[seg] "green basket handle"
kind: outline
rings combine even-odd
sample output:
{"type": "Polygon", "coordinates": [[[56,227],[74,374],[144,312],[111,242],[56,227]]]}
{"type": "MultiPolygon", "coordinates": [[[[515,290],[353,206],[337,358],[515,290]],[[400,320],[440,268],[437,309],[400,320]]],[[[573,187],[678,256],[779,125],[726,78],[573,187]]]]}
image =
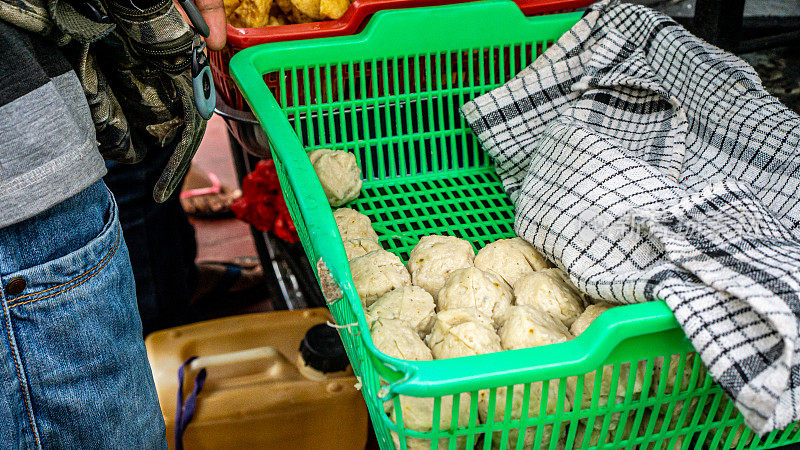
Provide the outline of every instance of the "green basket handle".
{"type": "MultiPolygon", "coordinates": [[[[603,365],[614,349],[626,339],[673,330],[679,330],[677,322],[667,305],[662,300],[613,308],[601,314],[581,335],[570,341],[557,344],[459,358],[431,361],[416,361],[414,370],[400,382],[393,383],[385,387],[390,393],[386,396],[402,395],[425,397],[448,395],[475,390],[477,385],[483,388],[490,386],[505,386],[572,376],[588,373],[603,365]],[[530,367],[520,368],[520,361],[531,361],[530,367]],[[538,361],[557,361],[556,364],[537,364],[538,361]]],[[[685,346],[687,350],[692,348],[686,339],[685,346]]]]}

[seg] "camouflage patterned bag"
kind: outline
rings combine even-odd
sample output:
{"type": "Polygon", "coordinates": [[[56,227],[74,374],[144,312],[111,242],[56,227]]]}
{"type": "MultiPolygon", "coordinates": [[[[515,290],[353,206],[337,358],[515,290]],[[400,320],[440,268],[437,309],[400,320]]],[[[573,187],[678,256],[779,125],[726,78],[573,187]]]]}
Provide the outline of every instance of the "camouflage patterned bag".
{"type": "MultiPolygon", "coordinates": [[[[63,47],[82,83],[95,125],[98,145],[105,159],[126,163],[137,163],[150,151],[171,151],[172,155],[153,191],[155,201],[164,201],[179,187],[205,130],[206,120],[196,108],[193,81],[192,58],[201,58],[205,64],[204,45],[197,32],[184,21],[171,0],[161,0],[154,6],[139,10],[132,3],[125,5],[112,1],[107,3],[95,0],[0,0],[0,19],[32,32],[44,35],[63,47]]],[[[213,95],[213,84],[206,80],[206,95],[213,95]]]]}

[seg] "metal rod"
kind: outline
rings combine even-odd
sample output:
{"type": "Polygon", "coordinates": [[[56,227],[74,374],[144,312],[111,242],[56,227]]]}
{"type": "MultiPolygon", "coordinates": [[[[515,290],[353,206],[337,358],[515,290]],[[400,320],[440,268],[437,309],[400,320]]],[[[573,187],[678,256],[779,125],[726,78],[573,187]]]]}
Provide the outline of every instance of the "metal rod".
{"type": "Polygon", "coordinates": [[[748,40],[740,42],[736,49],[736,53],[747,53],[775,48],[787,47],[800,44],[800,30],[791,32],[778,34],[777,35],[748,40]]]}
{"type": "MultiPolygon", "coordinates": [[[[280,283],[280,273],[276,273],[274,269],[271,248],[267,245],[265,234],[250,225],[251,234],[253,238],[258,256],[266,281],[270,298],[272,305],[275,310],[284,310],[289,309],[286,297],[280,283]]],[[[244,178],[250,171],[249,156],[241,146],[226,128],[229,143],[239,184],[241,185],[244,178]]]]}
{"type": "Polygon", "coordinates": [[[744,11],[744,0],[696,0],[694,20],[692,26],[692,33],[712,44],[729,51],[735,50],[741,37],[740,35],[742,27],[744,11]]]}

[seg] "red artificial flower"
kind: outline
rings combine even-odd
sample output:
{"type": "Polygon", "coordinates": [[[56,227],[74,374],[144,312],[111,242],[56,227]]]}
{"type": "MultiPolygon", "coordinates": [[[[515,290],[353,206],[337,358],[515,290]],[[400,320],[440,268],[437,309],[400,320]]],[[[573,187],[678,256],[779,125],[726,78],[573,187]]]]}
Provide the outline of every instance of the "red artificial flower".
{"type": "Polygon", "coordinates": [[[299,240],[295,227],[292,221],[282,194],[274,163],[272,160],[262,160],[256,166],[255,170],[246,176],[242,184],[242,197],[235,202],[231,207],[236,217],[262,231],[271,232],[280,238],[292,243],[299,240]]]}
{"type": "Polygon", "coordinates": [[[290,243],[295,243],[300,240],[292,220],[287,211],[287,212],[279,214],[274,223],[274,234],[280,238],[290,243]]]}
{"type": "Polygon", "coordinates": [[[276,200],[275,204],[276,208],[279,212],[275,222],[275,231],[276,235],[290,243],[299,242],[299,237],[297,233],[296,228],[292,220],[284,197],[281,195],[276,200]]]}
{"type": "Polygon", "coordinates": [[[262,160],[256,166],[255,170],[246,176],[242,184],[243,196],[249,197],[252,200],[267,201],[280,193],[280,186],[273,160],[262,160]]]}

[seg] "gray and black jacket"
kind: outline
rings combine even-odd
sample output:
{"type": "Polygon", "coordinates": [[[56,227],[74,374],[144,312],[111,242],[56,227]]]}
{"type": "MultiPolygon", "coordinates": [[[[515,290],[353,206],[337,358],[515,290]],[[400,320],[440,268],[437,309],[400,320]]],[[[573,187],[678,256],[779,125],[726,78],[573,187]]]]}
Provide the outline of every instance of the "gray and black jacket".
{"type": "Polygon", "coordinates": [[[170,0],[149,0],[149,5],[95,0],[0,0],[0,31],[4,45],[0,46],[0,109],[0,173],[0,207],[6,206],[0,214],[0,227],[32,215],[77,192],[103,175],[102,159],[96,156],[98,147],[104,159],[127,163],[139,162],[148,151],[169,151],[172,155],[154,189],[154,198],[162,202],[177,188],[202,138],[206,123],[194,106],[190,62],[192,48],[198,46],[199,36],[182,18],[170,0]],[[75,95],[77,85],[84,96],[82,100],[75,95]]]}

